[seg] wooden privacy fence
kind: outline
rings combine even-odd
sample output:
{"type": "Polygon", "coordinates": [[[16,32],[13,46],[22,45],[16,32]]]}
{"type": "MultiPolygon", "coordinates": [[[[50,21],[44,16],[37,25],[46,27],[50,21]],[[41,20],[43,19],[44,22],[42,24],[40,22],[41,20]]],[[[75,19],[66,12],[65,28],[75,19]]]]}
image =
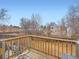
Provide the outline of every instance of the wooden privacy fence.
{"type": "Polygon", "coordinates": [[[65,39],[53,38],[46,37],[31,35],[27,35],[29,36],[22,36],[14,38],[6,39],[0,41],[0,42],[2,46],[1,48],[3,48],[3,53],[0,53],[1,56],[2,54],[2,59],[7,59],[8,58],[9,59],[14,56],[17,56],[22,53],[26,50],[29,49],[27,50],[31,49],[34,49],[41,52],[45,53],[45,54],[53,56],[59,59],[62,55],[66,54],[67,55],[78,57],[78,52],[79,54],[78,50],[79,52],[78,48],[78,44],[76,42],[78,41],[65,39]]]}

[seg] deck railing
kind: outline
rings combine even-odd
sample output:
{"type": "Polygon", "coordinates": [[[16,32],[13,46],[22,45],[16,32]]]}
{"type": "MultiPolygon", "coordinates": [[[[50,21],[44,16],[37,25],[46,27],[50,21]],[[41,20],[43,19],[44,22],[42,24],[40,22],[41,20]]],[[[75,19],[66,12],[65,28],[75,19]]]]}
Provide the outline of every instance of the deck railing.
{"type": "Polygon", "coordinates": [[[61,56],[65,54],[66,55],[68,55],[78,57],[79,56],[78,52],[79,54],[78,50],[79,52],[78,48],[79,50],[78,46],[79,46],[77,43],[77,41],[73,40],[64,39],[54,38],[46,37],[31,35],[27,35],[29,36],[22,36],[14,38],[0,40],[1,49],[0,50],[0,55],[2,59],[9,59],[15,56],[15,57],[24,52],[28,49],[29,50],[30,49],[34,49],[41,52],[54,57],[59,58],[57,59],[61,58],[61,56]],[[1,51],[2,49],[2,53],[1,51]]]}
{"type": "Polygon", "coordinates": [[[22,53],[27,49],[29,48],[29,37],[27,36],[21,36],[19,37],[7,39],[4,39],[0,41],[0,42],[2,46],[1,46],[3,53],[0,54],[2,54],[1,58],[4,59],[9,59],[15,56],[17,56],[22,53]]]}

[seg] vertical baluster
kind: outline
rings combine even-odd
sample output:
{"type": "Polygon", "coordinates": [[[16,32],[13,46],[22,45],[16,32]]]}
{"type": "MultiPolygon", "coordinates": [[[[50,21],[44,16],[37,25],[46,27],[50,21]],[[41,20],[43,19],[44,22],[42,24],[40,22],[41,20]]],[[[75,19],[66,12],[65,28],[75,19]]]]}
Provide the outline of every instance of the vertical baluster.
{"type": "Polygon", "coordinates": [[[45,39],[44,46],[44,51],[46,54],[46,41],[45,39]]]}
{"type": "Polygon", "coordinates": [[[24,38],[25,42],[25,51],[27,49],[27,45],[28,43],[27,42],[28,38],[26,38],[28,37],[24,38]]]}
{"type": "Polygon", "coordinates": [[[25,37],[23,37],[23,53],[25,50],[25,39],[24,41],[25,37]]]}
{"type": "Polygon", "coordinates": [[[25,38],[25,36],[24,39],[24,50],[26,50],[25,41],[26,43],[25,38]]]}
{"type": "Polygon", "coordinates": [[[17,48],[18,53],[17,51],[18,55],[20,51],[19,52],[20,48],[19,50],[20,46],[19,39],[16,40],[18,40],[17,44],[18,43],[17,45],[18,49],[17,48]]]}
{"type": "Polygon", "coordinates": [[[54,52],[54,56],[56,56],[56,40],[54,44],[54,50],[55,48],[54,52]]]}
{"type": "Polygon", "coordinates": [[[51,56],[51,39],[50,42],[49,49],[49,53],[51,56]]]}
{"type": "Polygon", "coordinates": [[[73,56],[76,56],[76,52],[75,54],[76,48],[76,43],[73,43],[72,46],[72,50],[73,54],[72,52],[73,56]]]}
{"type": "Polygon", "coordinates": [[[49,54],[49,38],[47,41],[48,51],[47,49],[48,52],[48,56],[49,54]]]}
{"type": "Polygon", "coordinates": [[[36,42],[34,38],[34,48],[36,49],[36,43],[35,42],[36,42]]]}
{"type": "Polygon", "coordinates": [[[43,41],[41,39],[41,48],[42,50],[41,51],[43,52],[43,41]]]}
{"type": "Polygon", "coordinates": [[[41,40],[40,41],[40,51],[42,51],[41,40]]]}
{"type": "Polygon", "coordinates": [[[5,41],[2,41],[2,45],[3,51],[2,59],[6,59],[5,56],[5,41]]]}
{"type": "Polygon", "coordinates": [[[73,52],[72,49],[72,42],[70,43],[71,45],[71,55],[73,55],[72,52],[73,52]]]}
{"type": "Polygon", "coordinates": [[[58,58],[59,56],[59,40],[58,42],[58,58]]]}
{"type": "Polygon", "coordinates": [[[76,57],[79,59],[79,39],[77,39],[76,44],[76,57]]]}
{"type": "Polygon", "coordinates": [[[50,52],[49,51],[49,38],[47,42],[48,42],[47,46],[48,44],[48,56],[50,52]]]}
{"type": "Polygon", "coordinates": [[[39,38],[37,41],[37,49],[39,49],[38,46],[39,45],[38,42],[39,38]]]}
{"type": "Polygon", "coordinates": [[[44,52],[43,48],[44,50],[44,43],[43,45],[44,41],[42,39],[42,51],[44,52]]]}
{"type": "Polygon", "coordinates": [[[52,57],[54,52],[53,53],[54,47],[53,43],[54,44],[53,40],[51,41],[52,43],[51,42],[52,46],[51,49],[52,47],[51,53],[52,51],[52,57]]]}
{"type": "Polygon", "coordinates": [[[11,40],[11,44],[12,42],[11,46],[12,56],[14,55],[13,52],[13,40],[11,40]]]}
{"type": "Polygon", "coordinates": [[[34,41],[32,37],[32,48],[34,48],[34,41]]]}
{"type": "Polygon", "coordinates": [[[21,39],[19,39],[19,53],[21,53],[21,39]]]}
{"type": "Polygon", "coordinates": [[[22,52],[24,52],[24,37],[22,37],[22,52]]]}
{"type": "Polygon", "coordinates": [[[23,51],[23,38],[19,38],[21,39],[21,43],[22,53],[23,51]]]}
{"type": "Polygon", "coordinates": [[[35,47],[37,51],[37,41],[35,37],[35,47]]]}
{"type": "Polygon", "coordinates": [[[62,42],[62,56],[63,54],[63,40],[62,42]]]}
{"type": "Polygon", "coordinates": [[[68,43],[66,41],[66,54],[68,54],[68,43]]]}
{"type": "Polygon", "coordinates": [[[39,51],[41,51],[41,40],[39,40],[39,51]]]}
{"type": "Polygon", "coordinates": [[[5,41],[8,43],[6,43],[7,47],[7,51],[6,49],[7,53],[5,54],[8,54],[7,59],[9,59],[10,55],[9,57],[9,41],[5,41]]]}
{"type": "Polygon", "coordinates": [[[37,51],[38,49],[38,39],[37,41],[37,51]]]}
{"type": "Polygon", "coordinates": [[[12,44],[12,40],[10,40],[10,48],[9,46],[10,52],[11,57],[12,55],[12,49],[11,48],[12,44]]]}
{"type": "Polygon", "coordinates": [[[47,55],[48,53],[48,42],[46,40],[46,48],[47,46],[46,50],[47,55]]]}
{"type": "Polygon", "coordinates": [[[39,51],[39,38],[37,41],[37,48],[39,51]]]}
{"type": "Polygon", "coordinates": [[[18,54],[18,42],[17,44],[18,40],[16,38],[15,40],[16,42],[15,43],[16,47],[15,52],[15,56],[19,55],[18,54]]]}
{"type": "Polygon", "coordinates": [[[44,51],[44,39],[43,41],[43,53],[44,51]]]}
{"type": "Polygon", "coordinates": [[[39,49],[39,39],[38,41],[38,51],[39,49]]]}
{"type": "Polygon", "coordinates": [[[50,53],[51,49],[51,40],[48,40],[48,47],[49,55],[51,55],[51,51],[50,53]]]}
{"type": "Polygon", "coordinates": [[[51,54],[53,57],[53,39],[51,42],[51,54]]]}
{"type": "Polygon", "coordinates": [[[42,39],[40,42],[41,46],[41,48],[40,48],[42,52],[42,39]]]}
{"type": "Polygon", "coordinates": [[[34,50],[35,48],[35,41],[33,37],[33,43],[34,41],[33,45],[34,43],[34,50]]]}
{"type": "Polygon", "coordinates": [[[50,48],[51,50],[50,51],[50,55],[52,55],[52,39],[50,43],[51,44],[50,48]]]}
{"type": "Polygon", "coordinates": [[[44,41],[44,50],[43,50],[45,54],[45,39],[44,41]]]}

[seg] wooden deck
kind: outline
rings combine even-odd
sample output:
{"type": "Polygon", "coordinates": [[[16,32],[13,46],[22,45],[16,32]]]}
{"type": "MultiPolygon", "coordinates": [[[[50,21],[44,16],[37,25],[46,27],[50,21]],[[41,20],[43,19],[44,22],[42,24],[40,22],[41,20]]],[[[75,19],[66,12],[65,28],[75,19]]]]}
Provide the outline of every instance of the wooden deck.
{"type": "Polygon", "coordinates": [[[7,59],[3,57],[6,57],[6,56],[5,53],[6,51],[7,53],[6,54],[8,54],[7,57],[8,59],[15,59],[16,56],[20,55],[26,58],[30,57],[28,58],[30,59],[36,59],[34,58],[39,59],[39,58],[42,59],[60,59],[62,55],[67,54],[65,55],[75,56],[75,58],[78,54],[79,56],[79,54],[76,53],[78,53],[77,50],[77,45],[78,45],[75,40],[62,39],[58,38],[43,37],[41,36],[28,35],[26,36],[27,35],[13,38],[11,38],[3,40],[0,41],[2,44],[3,52],[2,57],[4,58],[1,59],[7,59]],[[27,55],[26,50],[29,50],[29,52],[27,55]]]}
{"type": "Polygon", "coordinates": [[[30,49],[30,51],[27,51],[13,59],[23,59],[21,58],[28,59],[58,59],[56,57],[50,56],[38,51],[34,50],[35,49],[30,49]]]}

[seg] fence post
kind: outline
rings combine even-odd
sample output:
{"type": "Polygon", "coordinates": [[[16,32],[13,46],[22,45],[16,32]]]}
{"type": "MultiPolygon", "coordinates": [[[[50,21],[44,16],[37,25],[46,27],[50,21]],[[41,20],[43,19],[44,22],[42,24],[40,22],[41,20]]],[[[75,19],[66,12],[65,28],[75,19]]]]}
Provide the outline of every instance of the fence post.
{"type": "Polygon", "coordinates": [[[76,47],[76,55],[78,59],[79,59],[79,38],[76,42],[77,46],[76,47]]]}
{"type": "Polygon", "coordinates": [[[5,41],[2,41],[2,45],[3,51],[2,59],[6,59],[5,56],[5,41]]]}

